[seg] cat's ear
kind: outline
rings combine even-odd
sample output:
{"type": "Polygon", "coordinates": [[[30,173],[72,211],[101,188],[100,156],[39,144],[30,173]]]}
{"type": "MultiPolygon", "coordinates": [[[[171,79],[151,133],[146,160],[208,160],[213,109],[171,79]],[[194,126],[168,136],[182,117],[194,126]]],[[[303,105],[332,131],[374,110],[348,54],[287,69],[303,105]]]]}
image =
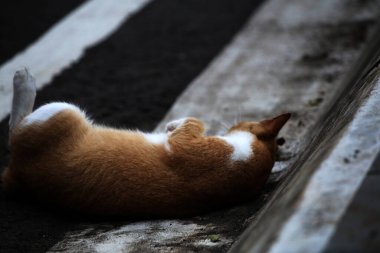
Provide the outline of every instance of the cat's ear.
{"type": "Polygon", "coordinates": [[[271,137],[275,137],[281,129],[289,119],[291,115],[290,113],[284,113],[286,114],[282,114],[276,117],[271,119],[267,119],[262,121],[260,121],[260,125],[262,125],[265,129],[266,135],[270,136],[271,137]]]}

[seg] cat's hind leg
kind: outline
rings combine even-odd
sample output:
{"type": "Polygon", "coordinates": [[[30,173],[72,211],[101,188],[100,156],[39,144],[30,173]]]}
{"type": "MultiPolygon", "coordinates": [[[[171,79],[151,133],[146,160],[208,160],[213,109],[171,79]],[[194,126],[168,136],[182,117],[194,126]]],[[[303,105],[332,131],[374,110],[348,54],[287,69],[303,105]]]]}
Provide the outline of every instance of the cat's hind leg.
{"type": "MultiPolygon", "coordinates": [[[[13,93],[12,106],[10,115],[9,128],[9,139],[11,137],[14,130],[20,123],[24,118],[32,112],[35,100],[36,94],[35,78],[29,73],[27,69],[23,69],[15,72],[13,80],[13,93]]],[[[19,188],[17,181],[14,176],[13,170],[6,166],[1,176],[2,186],[7,194],[12,194],[16,193],[19,188]]],[[[8,145],[10,145],[10,139],[8,140],[8,145]]]]}
{"type": "Polygon", "coordinates": [[[204,135],[205,128],[203,122],[197,119],[192,117],[188,117],[170,122],[166,125],[166,131],[171,138],[175,138],[177,136],[182,136],[179,138],[192,138],[199,137],[203,135],[204,135]]]}
{"type": "Polygon", "coordinates": [[[29,73],[27,69],[23,69],[15,72],[13,83],[13,94],[12,107],[11,111],[9,124],[10,130],[10,136],[14,129],[27,115],[31,113],[34,105],[36,94],[35,78],[29,73]]]}
{"type": "Polygon", "coordinates": [[[180,119],[174,120],[166,124],[165,129],[166,132],[168,133],[172,132],[176,129],[180,127],[185,123],[188,118],[182,118],[180,119]]]}
{"type": "Polygon", "coordinates": [[[27,69],[23,69],[16,72],[14,76],[13,83],[14,89],[11,114],[9,125],[9,136],[11,137],[13,132],[17,128],[22,128],[36,123],[40,124],[45,122],[60,112],[66,110],[71,110],[76,112],[80,114],[83,118],[87,119],[85,113],[80,110],[77,106],[68,103],[60,102],[55,102],[44,105],[32,112],[36,95],[36,91],[35,80],[33,76],[29,73],[27,69]]]}

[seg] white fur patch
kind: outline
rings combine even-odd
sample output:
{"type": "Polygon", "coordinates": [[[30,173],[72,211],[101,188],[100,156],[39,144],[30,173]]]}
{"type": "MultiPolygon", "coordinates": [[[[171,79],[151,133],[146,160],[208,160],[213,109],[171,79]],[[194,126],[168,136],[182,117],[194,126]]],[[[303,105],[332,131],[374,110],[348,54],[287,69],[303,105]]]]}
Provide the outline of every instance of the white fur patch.
{"type": "Polygon", "coordinates": [[[165,133],[142,133],[142,134],[147,141],[152,144],[159,145],[164,145],[165,148],[169,151],[170,151],[170,147],[168,141],[168,135],[165,133]]]}
{"type": "Polygon", "coordinates": [[[85,116],[83,112],[77,107],[74,105],[68,103],[60,102],[53,102],[55,103],[50,103],[42,106],[40,107],[32,113],[25,117],[23,121],[22,120],[22,125],[26,126],[37,122],[40,123],[45,122],[58,113],[64,110],[73,110],[80,113],[84,116],[85,116]]]}
{"type": "Polygon", "coordinates": [[[143,135],[147,141],[153,144],[165,144],[167,142],[168,138],[166,133],[143,133],[143,135]]]}
{"type": "Polygon", "coordinates": [[[176,129],[181,127],[186,121],[189,118],[183,118],[175,120],[174,120],[168,123],[165,128],[166,132],[172,132],[176,129]]]}
{"type": "Polygon", "coordinates": [[[253,135],[251,133],[243,131],[235,131],[225,136],[220,136],[216,137],[219,138],[223,140],[229,144],[233,148],[233,152],[230,159],[233,161],[245,161],[249,159],[253,154],[252,148],[251,146],[254,139],[253,135]]]}

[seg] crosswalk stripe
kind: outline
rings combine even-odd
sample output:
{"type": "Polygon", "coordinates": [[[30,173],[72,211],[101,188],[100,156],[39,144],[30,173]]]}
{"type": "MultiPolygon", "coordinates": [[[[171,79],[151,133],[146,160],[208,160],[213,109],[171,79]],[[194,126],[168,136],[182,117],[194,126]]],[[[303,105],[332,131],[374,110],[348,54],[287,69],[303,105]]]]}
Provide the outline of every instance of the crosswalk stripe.
{"type": "Polygon", "coordinates": [[[152,0],[92,0],[83,4],[66,17],[59,22],[39,39],[25,50],[16,55],[0,67],[0,121],[10,112],[12,92],[12,80],[14,72],[20,68],[27,67],[37,80],[37,88],[39,89],[48,84],[54,76],[74,62],[81,58],[86,48],[95,44],[103,40],[117,29],[123,21],[142,8],[152,0]]]}

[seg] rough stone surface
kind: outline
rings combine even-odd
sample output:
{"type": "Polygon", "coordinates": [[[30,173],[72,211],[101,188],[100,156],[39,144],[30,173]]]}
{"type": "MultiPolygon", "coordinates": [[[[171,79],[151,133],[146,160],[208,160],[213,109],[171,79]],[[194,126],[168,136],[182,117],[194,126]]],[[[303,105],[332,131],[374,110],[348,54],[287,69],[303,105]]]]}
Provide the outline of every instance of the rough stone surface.
{"type": "MultiPolygon", "coordinates": [[[[375,253],[379,251],[380,247],[380,219],[379,215],[380,211],[380,202],[377,201],[380,191],[380,152],[358,191],[346,211],[332,237],[327,248],[323,251],[324,253],[345,252],[358,252],[375,253]]],[[[360,152],[354,152],[353,159],[355,159],[360,156],[360,152]]]]}
{"type": "MultiPolygon", "coordinates": [[[[284,226],[276,242],[271,248],[270,252],[321,252],[327,244],[347,206],[362,182],[376,156],[380,151],[380,111],[377,109],[380,102],[380,68],[377,68],[364,80],[362,85],[367,88],[364,94],[360,94],[359,90],[355,99],[362,100],[363,104],[346,130],[340,138],[330,154],[322,162],[311,179],[302,195],[300,204],[296,205],[296,209],[284,226]],[[371,97],[366,101],[368,94],[371,97]],[[371,92],[374,83],[376,85],[371,92]]],[[[353,108],[348,105],[349,114],[354,113],[358,108],[353,108]]],[[[324,149],[330,148],[322,144],[319,148],[324,149]]],[[[327,134],[325,138],[334,138],[331,134],[327,134]]],[[[344,115],[340,120],[344,121],[344,115]]],[[[257,252],[263,252],[259,248],[257,252]]],[[[304,168],[302,165],[300,169],[304,168]]]]}
{"type": "Polygon", "coordinates": [[[288,172],[286,178],[281,184],[261,213],[259,222],[252,224],[234,247],[231,252],[247,251],[254,252],[319,252],[323,251],[335,230],[340,219],[380,150],[379,116],[378,107],[379,101],[380,51],[378,47],[380,40],[379,32],[380,27],[378,24],[374,29],[365,49],[361,54],[340,84],[334,100],[314,128],[309,144],[288,172]]]}

